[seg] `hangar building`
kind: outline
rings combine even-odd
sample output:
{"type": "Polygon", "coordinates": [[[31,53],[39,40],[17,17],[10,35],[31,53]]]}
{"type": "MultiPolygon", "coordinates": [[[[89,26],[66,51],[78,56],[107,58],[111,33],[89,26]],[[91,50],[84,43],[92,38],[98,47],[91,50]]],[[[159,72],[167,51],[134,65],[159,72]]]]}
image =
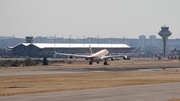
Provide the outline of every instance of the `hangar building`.
{"type": "Polygon", "coordinates": [[[89,52],[89,46],[91,46],[93,52],[96,52],[102,49],[106,49],[110,52],[109,53],[117,54],[122,53],[132,53],[132,51],[136,48],[132,47],[131,47],[125,44],[92,44],[88,43],[84,44],[72,43],[53,43],[21,43],[11,47],[10,47],[13,54],[13,55],[17,56],[21,56],[38,57],[45,57],[43,56],[49,57],[53,57],[54,51],[60,52],[63,53],[82,54],[88,54],[89,52]]]}

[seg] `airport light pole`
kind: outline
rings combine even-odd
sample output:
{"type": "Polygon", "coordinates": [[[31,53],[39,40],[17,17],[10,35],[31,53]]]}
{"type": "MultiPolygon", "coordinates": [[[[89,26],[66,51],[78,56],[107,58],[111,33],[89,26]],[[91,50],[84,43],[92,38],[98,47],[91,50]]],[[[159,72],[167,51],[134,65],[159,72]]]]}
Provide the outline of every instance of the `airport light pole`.
{"type": "Polygon", "coordinates": [[[15,44],[15,36],[13,34],[13,47],[15,44]]]}
{"type": "Polygon", "coordinates": [[[70,52],[70,42],[71,34],[69,37],[69,54],[70,52]]]}
{"type": "Polygon", "coordinates": [[[55,50],[55,43],[56,33],[54,36],[54,52],[55,50]]]}
{"type": "Polygon", "coordinates": [[[111,38],[111,54],[113,50],[112,47],[112,41],[113,35],[111,38]]]}
{"type": "Polygon", "coordinates": [[[63,44],[64,37],[62,35],[62,42],[63,44]]]}
{"type": "Polygon", "coordinates": [[[124,36],[123,38],[123,48],[124,46],[124,36]]]}
{"type": "Polygon", "coordinates": [[[79,43],[79,36],[77,36],[78,40],[77,39],[77,43],[79,43]]]}
{"type": "MultiPolygon", "coordinates": [[[[85,34],[83,37],[83,49],[84,47],[85,38],[85,34]]],[[[85,53],[85,49],[84,48],[84,53],[85,53]]]]}
{"type": "Polygon", "coordinates": [[[99,36],[97,36],[97,37],[98,49],[99,51],[99,36]]]}
{"type": "Polygon", "coordinates": [[[84,35],[83,38],[83,46],[84,48],[85,37],[84,35]]]}
{"type": "Polygon", "coordinates": [[[140,54],[141,50],[140,49],[140,45],[139,48],[139,61],[140,59],[140,54]]]}
{"type": "Polygon", "coordinates": [[[113,36],[112,36],[110,41],[111,43],[111,48],[112,46],[112,40],[113,36]]]}

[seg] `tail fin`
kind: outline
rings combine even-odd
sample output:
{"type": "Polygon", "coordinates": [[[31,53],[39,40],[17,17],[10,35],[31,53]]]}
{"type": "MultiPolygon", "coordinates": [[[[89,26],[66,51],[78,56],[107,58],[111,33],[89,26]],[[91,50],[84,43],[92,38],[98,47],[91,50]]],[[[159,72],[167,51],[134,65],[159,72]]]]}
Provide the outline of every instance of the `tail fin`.
{"type": "Polygon", "coordinates": [[[175,53],[176,52],[176,48],[175,48],[170,52],[175,53]]]}
{"type": "Polygon", "coordinates": [[[90,55],[94,54],[92,52],[91,46],[89,44],[89,49],[90,55]]]}
{"type": "Polygon", "coordinates": [[[8,52],[6,48],[4,48],[4,53],[6,53],[7,55],[8,52]]]}

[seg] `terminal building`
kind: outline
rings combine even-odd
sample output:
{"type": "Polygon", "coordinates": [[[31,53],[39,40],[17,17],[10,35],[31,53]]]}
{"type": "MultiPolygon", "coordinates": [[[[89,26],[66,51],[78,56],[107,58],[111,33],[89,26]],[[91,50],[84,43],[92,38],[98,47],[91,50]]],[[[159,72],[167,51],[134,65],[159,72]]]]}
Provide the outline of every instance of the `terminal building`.
{"type": "Polygon", "coordinates": [[[13,47],[11,47],[11,52],[12,50],[13,55],[20,56],[40,57],[46,56],[50,57],[53,56],[54,51],[64,53],[81,54],[88,54],[89,52],[89,46],[91,47],[93,52],[96,52],[102,49],[106,49],[110,52],[109,53],[113,54],[128,53],[133,53],[131,52],[135,49],[134,48],[129,46],[125,44],[74,44],[76,43],[71,44],[65,43],[61,44],[45,43],[21,43],[13,47]]]}
{"type": "Polygon", "coordinates": [[[130,53],[132,53],[135,48],[133,47],[131,47],[125,44],[100,44],[86,43],[82,44],[76,43],[31,43],[33,42],[28,39],[32,39],[34,38],[27,37],[25,38],[29,40],[27,41],[26,39],[26,43],[21,43],[16,45],[12,47],[8,47],[10,48],[13,55],[16,56],[20,56],[27,57],[25,56],[32,57],[53,57],[54,53],[54,51],[62,53],[75,54],[89,54],[89,47],[91,47],[94,53],[102,49],[106,49],[108,50],[110,54],[130,53]]]}

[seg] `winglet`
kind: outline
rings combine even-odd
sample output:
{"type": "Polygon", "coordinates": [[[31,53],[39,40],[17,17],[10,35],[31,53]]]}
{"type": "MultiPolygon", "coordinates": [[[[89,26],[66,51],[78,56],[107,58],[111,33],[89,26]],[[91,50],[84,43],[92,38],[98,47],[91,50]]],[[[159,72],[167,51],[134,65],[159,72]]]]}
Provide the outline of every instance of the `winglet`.
{"type": "Polygon", "coordinates": [[[92,52],[91,46],[89,44],[89,49],[90,55],[94,54],[92,52]]]}

